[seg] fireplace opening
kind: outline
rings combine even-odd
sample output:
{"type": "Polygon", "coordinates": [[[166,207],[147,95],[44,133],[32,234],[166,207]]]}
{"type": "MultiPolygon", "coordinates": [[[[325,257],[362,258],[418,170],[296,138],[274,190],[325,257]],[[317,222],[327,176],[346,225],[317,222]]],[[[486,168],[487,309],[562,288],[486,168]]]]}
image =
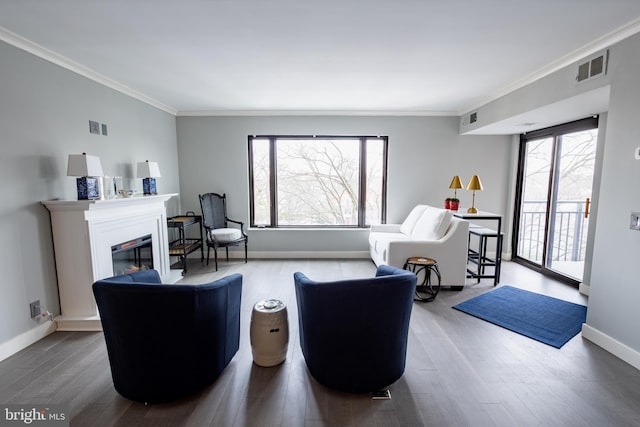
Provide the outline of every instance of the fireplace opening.
{"type": "Polygon", "coordinates": [[[136,271],[153,269],[153,262],[152,239],[152,235],[146,235],[132,240],[120,243],[111,247],[113,267],[114,275],[128,274],[136,271]]]}

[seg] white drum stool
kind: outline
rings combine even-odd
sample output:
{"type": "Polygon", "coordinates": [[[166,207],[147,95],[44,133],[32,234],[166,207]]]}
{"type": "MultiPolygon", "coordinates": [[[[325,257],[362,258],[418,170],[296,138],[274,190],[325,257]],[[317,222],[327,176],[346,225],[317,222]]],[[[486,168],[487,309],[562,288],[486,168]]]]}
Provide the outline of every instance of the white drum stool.
{"type": "Polygon", "coordinates": [[[252,313],[250,329],[250,339],[254,361],[258,366],[268,367],[277,365],[281,363],[285,360],[288,345],[289,335],[287,312],[285,304],[282,301],[272,299],[261,301],[255,304],[252,313]]]}

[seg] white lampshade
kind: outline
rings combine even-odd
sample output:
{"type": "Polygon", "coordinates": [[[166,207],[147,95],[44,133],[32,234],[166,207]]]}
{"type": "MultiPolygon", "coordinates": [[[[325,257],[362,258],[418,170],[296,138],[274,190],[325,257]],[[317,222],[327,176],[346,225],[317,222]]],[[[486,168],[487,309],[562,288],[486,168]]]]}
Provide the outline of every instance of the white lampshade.
{"type": "Polygon", "coordinates": [[[158,164],[157,162],[149,162],[148,160],[144,162],[137,162],[137,178],[154,178],[161,177],[158,164]]]}
{"type": "Polygon", "coordinates": [[[84,153],[80,154],[70,154],[68,157],[68,163],[67,176],[88,177],[98,177],[103,176],[103,172],[100,160],[97,156],[89,155],[84,153]]]}

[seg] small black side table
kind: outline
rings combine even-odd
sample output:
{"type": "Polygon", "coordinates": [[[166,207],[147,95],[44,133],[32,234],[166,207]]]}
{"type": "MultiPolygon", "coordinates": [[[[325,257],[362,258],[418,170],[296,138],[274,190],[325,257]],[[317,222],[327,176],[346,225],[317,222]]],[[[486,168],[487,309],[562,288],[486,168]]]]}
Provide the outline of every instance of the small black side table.
{"type": "Polygon", "coordinates": [[[185,215],[172,217],[167,219],[167,228],[178,229],[178,237],[169,243],[169,256],[176,256],[180,258],[183,271],[182,275],[187,274],[187,256],[200,248],[201,254],[201,261],[204,260],[204,251],[202,227],[202,217],[189,212],[185,215]],[[185,236],[185,230],[189,227],[196,225],[199,230],[199,238],[189,238],[185,236]]]}
{"type": "Polygon", "coordinates": [[[414,272],[419,280],[420,276],[420,273],[424,272],[424,278],[421,284],[417,284],[414,300],[428,302],[432,301],[436,298],[441,286],[441,277],[436,260],[424,257],[412,257],[407,259],[403,267],[403,269],[414,272]],[[434,273],[437,283],[431,279],[431,273],[434,273]]]}

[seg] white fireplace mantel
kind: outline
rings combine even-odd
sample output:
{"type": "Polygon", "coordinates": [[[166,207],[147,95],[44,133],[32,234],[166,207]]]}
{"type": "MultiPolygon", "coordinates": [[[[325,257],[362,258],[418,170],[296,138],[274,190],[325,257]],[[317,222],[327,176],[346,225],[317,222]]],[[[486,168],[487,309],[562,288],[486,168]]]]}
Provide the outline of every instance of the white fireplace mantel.
{"type": "Polygon", "coordinates": [[[178,194],[169,194],[100,200],[54,200],[41,202],[50,212],[57,271],[61,310],[61,315],[55,318],[58,330],[101,330],[100,320],[91,286],[97,280],[114,275],[111,251],[111,246],[146,235],[152,235],[153,265],[165,283],[171,281],[165,202],[178,194]]]}

